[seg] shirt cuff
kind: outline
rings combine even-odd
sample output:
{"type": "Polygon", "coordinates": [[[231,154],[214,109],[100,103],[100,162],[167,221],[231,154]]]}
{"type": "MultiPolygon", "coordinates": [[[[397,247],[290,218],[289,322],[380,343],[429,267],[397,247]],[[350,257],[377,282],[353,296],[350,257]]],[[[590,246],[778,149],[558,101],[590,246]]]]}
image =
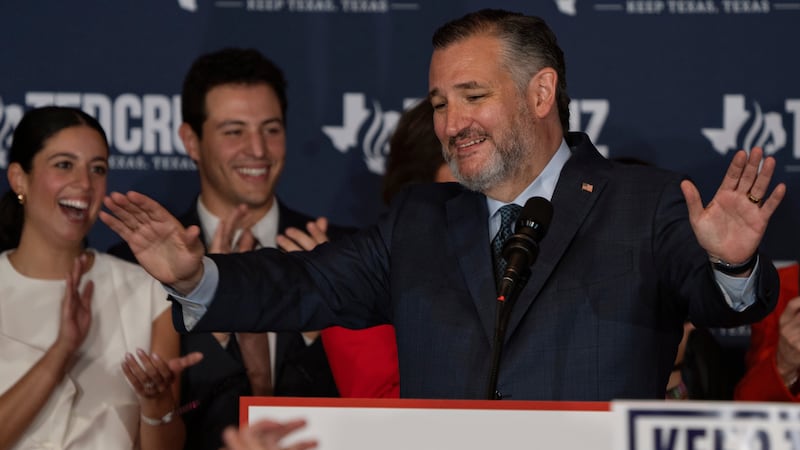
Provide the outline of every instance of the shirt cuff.
{"type": "Polygon", "coordinates": [[[753,270],[750,275],[746,278],[737,277],[725,274],[715,269],[714,272],[715,278],[723,293],[725,300],[732,309],[738,312],[743,311],[755,303],[756,298],[755,291],[755,281],[757,277],[759,265],[757,259],[753,270]]]}
{"type": "Polygon", "coordinates": [[[185,296],[181,295],[170,286],[165,284],[163,285],[166,291],[181,305],[184,324],[187,331],[191,331],[207,311],[212,301],[219,282],[219,275],[218,268],[213,260],[206,256],[203,256],[203,274],[201,280],[194,290],[185,296]]]}

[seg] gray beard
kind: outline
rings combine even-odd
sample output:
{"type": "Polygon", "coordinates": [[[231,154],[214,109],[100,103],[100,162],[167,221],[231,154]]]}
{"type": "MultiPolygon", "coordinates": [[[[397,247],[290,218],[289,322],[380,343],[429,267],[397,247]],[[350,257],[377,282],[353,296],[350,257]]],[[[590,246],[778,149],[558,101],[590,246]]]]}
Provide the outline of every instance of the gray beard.
{"type": "Polygon", "coordinates": [[[528,143],[517,131],[519,127],[515,126],[506,141],[511,145],[496,148],[486,165],[479,173],[469,176],[464,176],[459,170],[458,159],[450,156],[445,150],[443,154],[454,176],[459,183],[471,190],[484,193],[513,176],[516,172],[522,168],[526,155],[533,143],[528,143]]]}

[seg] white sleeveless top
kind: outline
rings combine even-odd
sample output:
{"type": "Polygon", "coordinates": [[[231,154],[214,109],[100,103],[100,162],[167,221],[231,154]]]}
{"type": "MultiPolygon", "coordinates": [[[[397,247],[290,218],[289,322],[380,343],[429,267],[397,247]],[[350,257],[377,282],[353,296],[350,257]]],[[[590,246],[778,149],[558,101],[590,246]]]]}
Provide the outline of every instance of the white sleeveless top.
{"type": "MultiPolygon", "coordinates": [[[[161,285],[138,266],[109,255],[94,252],[95,256],[93,267],[82,279],[82,285],[90,279],[95,284],[92,302],[92,321],[89,333],[67,375],[55,389],[48,401],[13,449],[18,450],[40,449],[89,450],[138,449],[139,402],[120,368],[126,352],[134,352],[138,347],[149,351],[153,320],[170,305],[161,285]]],[[[0,392],[5,392],[37,362],[57,338],[60,310],[66,284],[63,280],[43,280],[28,278],[18,273],[9,262],[7,251],[0,254],[0,392]]]]}

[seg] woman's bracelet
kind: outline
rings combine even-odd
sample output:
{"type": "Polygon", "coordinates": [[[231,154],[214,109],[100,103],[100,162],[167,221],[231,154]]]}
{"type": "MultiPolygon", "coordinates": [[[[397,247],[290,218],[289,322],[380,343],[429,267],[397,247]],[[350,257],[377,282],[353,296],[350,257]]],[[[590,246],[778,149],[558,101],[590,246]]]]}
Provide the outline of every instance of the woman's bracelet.
{"type": "Polygon", "coordinates": [[[173,420],[174,412],[176,411],[172,410],[160,418],[156,419],[145,416],[142,412],[140,415],[141,419],[145,424],[152,426],[156,426],[169,423],[173,420]]]}

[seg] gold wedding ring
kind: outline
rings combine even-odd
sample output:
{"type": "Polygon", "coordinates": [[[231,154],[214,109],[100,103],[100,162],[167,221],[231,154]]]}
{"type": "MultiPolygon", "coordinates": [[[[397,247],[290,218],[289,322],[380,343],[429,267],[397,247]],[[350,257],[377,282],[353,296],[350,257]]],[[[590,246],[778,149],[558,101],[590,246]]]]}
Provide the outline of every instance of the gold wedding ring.
{"type": "Polygon", "coordinates": [[[748,192],[747,197],[749,201],[755,204],[759,204],[761,202],[761,198],[754,197],[751,193],[748,192]]]}

